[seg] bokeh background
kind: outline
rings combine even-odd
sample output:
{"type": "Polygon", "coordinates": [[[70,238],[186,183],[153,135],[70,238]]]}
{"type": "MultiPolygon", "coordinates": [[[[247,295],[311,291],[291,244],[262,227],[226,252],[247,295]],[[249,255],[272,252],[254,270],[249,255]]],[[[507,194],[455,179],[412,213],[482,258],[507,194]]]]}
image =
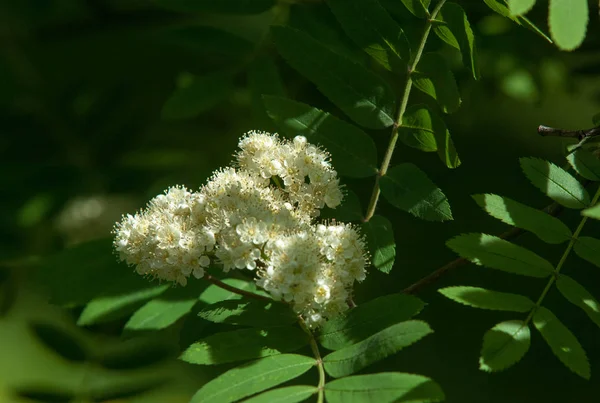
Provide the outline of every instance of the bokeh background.
{"type": "MultiPolygon", "coordinates": [[[[56,359],[30,335],[30,324],[42,318],[72,328],[82,308],[66,298],[61,309],[46,302],[56,302],[57,294],[77,291],[69,270],[51,272],[50,277],[38,274],[50,265],[67,263],[49,257],[70,246],[109,237],[113,223],[124,213],[133,212],[169,185],[180,184],[197,189],[214,170],[229,163],[240,135],[251,129],[275,131],[260,102],[260,92],[279,91],[279,83],[263,71],[278,69],[286,96],[344,116],[310,84],[283,62],[268,38],[269,25],[287,22],[311,31],[326,43],[339,46],[358,59],[365,57],[344,35],[323,3],[316,1],[283,2],[269,12],[248,16],[170,11],[148,0],[1,0],[0,5],[0,141],[1,159],[0,260],[5,268],[1,293],[14,292],[14,308],[0,322],[0,401],[17,402],[14,390],[30,384],[85,384],[83,367],[56,359]],[[210,75],[209,98],[190,99],[191,111],[183,117],[165,113],[165,104],[175,90],[193,77],[210,75]],[[224,71],[233,79],[221,80],[224,71]]],[[[356,303],[400,290],[456,257],[443,243],[452,236],[473,231],[497,234],[508,228],[486,216],[469,196],[476,193],[499,193],[541,209],[550,202],[520,174],[519,156],[543,157],[562,165],[565,140],[538,137],[536,129],[539,124],[575,129],[592,127],[592,116],[600,111],[600,35],[597,4],[592,9],[587,38],[582,47],[571,53],[561,52],[541,37],[493,13],[482,1],[458,1],[466,10],[477,36],[482,78],[475,82],[460,64],[460,57],[433,37],[427,49],[445,51],[452,63],[464,103],[459,111],[446,119],[463,164],[453,171],[443,166],[434,154],[424,154],[399,144],[393,161],[417,163],[448,195],[455,219],[448,223],[426,223],[381,202],[378,212],[393,221],[397,250],[396,265],[390,275],[374,272],[357,288],[356,303]]],[[[377,366],[377,370],[404,371],[428,375],[442,385],[449,403],[518,402],[597,402],[599,398],[600,329],[553,290],[546,303],[577,336],[592,362],[592,379],[585,382],[562,365],[535,331],[529,353],[512,369],[492,375],[479,371],[477,361],[483,333],[498,322],[516,318],[508,313],[478,311],[447,301],[435,289],[450,285],[476,285],[537,298],[545,283],[469,265],[450,273],[418,294],[428,305],[419,317],[429,322],[436,333],[377,366]]],[[[144,379],[166,371],[177,381],[141,397],[133,393],[123,401],[183,402],[209,377],[226,368],[208,369],[170,362],[139,376],[144,379]]],[[[74,329],[72,334],[105,346],[122,346],[120,338],[138,346],[138,337],[119,335],[125,319],[144,300],[137,300],[130,307],[83,332],[74,329]]],[[[600,275],[598,269],[572,255],[564,270],[600,298],[600,275]]],[[[175,350],[198,336],[192,323],[161,332],[161,339],[175,350]]],[[[89,265],[117,265],[106,241],[102,256],[82,253],[76,263],[84,281],[89,265]]],[[[517,240],[554,262],[563,252],[524,234],[517,240]]],[[[373,182],[369,179],[345,181],[366,206],[373,182]]],[[[529,17],[546,32],[546,2],[539,1],[529,17]]],[[[383,155],[390,131],[370,131],[383,155]]],[[[559,216],[572,226],[578,220],[577,211],[559,216]]],[[[584,230],[589,236],[600,231],[600,225],[592,222],[584,230]]],[[[412,102],[424,97],[413,90],[412,102]]],[[[99,285],[98,293],[108,292],[99,285]]]]}

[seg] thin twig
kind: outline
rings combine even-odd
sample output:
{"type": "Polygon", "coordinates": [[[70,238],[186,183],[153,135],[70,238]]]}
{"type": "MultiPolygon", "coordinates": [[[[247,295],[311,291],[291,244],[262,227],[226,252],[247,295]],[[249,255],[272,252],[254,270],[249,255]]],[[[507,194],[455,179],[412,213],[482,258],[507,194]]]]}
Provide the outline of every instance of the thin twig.
{"type": "Polygon", "coordinates": [[[227,290],[236,294],[255,299],[272,302],[274,301],[273,299],[262,295],[243,290],[229,285],[214,277],[209,274],[205,274],[203,278],[209,282],[223,289],[227,290]]]}
{"type": "Polygon", "coordinates": [[[298,322],[301,328],[306,332],[309,337],[309,343],[317,364],[319,375],[319,380],[317,388],[318,392],[317,403],[324,403],[324,390],[326,379],[323,363],[322,357],[321,357],[318,345],[313,333],[308,327],[304,321],[300,316],[298,322]]]}
{"type": "MultiPolygon", "coordinates": [[[[415,294],[425,287],[437,281],[441,277],[450,271],[463,266],[470,262],[466,259],[461,257],[454,260],[441,267],[430,274],[422,278],[416,282],[405,288],[402,292],[406,294],[415,294]]],[[[513,228],[501,234],[498,237],[506,240],[514,238],[525,232],[525,231],[519,228],[513,228]]],[[[553,216],[557,216],[564,209],[557,203],[553,203],[543,209],[549,214],[553,216]]]]}

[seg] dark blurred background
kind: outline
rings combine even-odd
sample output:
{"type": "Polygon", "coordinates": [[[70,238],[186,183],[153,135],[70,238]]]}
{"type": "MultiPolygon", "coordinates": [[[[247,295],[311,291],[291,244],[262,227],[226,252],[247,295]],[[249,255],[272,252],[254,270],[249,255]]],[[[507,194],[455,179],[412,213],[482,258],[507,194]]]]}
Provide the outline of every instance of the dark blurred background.
{"type": "MultiPolygon", "coordinates": [[[[264,68],[278,69],[287,96],[343,116],[314,87],[283,62],[268,39],[269,25],[290,22],[368,64],[366,57],[347,40],[324,5],[316,1],[282,2],[270,11],[249,16],[171,11],[149,0],[1,0],[0,5],[0,188],[2,192],[0,261],[18,267],[20,262],[37,261],[66,247],[94,239],[109,237],[112,226],[124,212],[133,212],[169,185],[180,184],[197,189],[216,168],[228,164],[241,134],[251,129],[274,131],[260,103],[260,92],[278,90],[276,80],[260,75],[264,68]],[[210,76],[210,100],[189,100],[194,106],[182,116],[168,112],[167,99],[193,77],[210,76]]],[[[358,304],[380,294],[397,292],[456,257],[443,243],[452,236],[471,231],[498,234],[508,228],[485,215],[469,196],[476,193],[500,193],[540,209],[550,203],[520,172],[518,157],[537,156],[564,165],[562,140],[538,137],[536,129],[539,124],[575,129],[592,127],[592,116],[600,111],[600,44],[597,3],[592,9],[587,39],[581,48],[571,53],[561,52],[538,35],[495,14],[479,0],[461,2],[477,35],[482,79],[474,81],[460,63],[460,56],[433,37],[427,50],[441,50],[451,59],[464,102],[460,110],[446,119],[463,164],[455,170],[446,169],[434,154],[423,154],[399,144],[393,162],[413,161],[421,167],[448,195],[456,221],[448,223],[422,222],[381,202],[379,213],[393,221],[397,246],[396,266],[390,275],[374,272],[357,289],[358,304]]],[[[585,382],[565,368],[535,331],[530,351],[516,367],[492,376],[476,369],[483,333],[500,321],[518,318],[506,313],[479,311],[450,302],[434,291],[439,287],[458,284],[482,286],[508,292],[519,292],[536,299],[545,284],[471,265],[450,273],[418,295],[429,304],[420,316],[429,322],[436,334],[380,364],[377,369],[422,373],[441,383],[449,402],[597,402],[599,398],[600,330],[579,310],[552,290],[546,302],[579,339],[592,362],[592,379],[585,382]]],[[[0,363],[0,398],[13,382],[20,382],[46,363],[33,352],[16,354],[25,341],[0,329],[0,357],[10,350],[12,358],[0,363]]],[[[600,270],[571,255],[564,270],[600,299],[600,270]]],[[[562,251],[524,234],[518,241],[555,263],[562,251]]],[[[190,382],[161,401],[182,401],[200,382],[192,368],[177,368],[190,382]]],[[[73,311],[59,312],[46,307],[36,293],[22,307],[22,316],[42,308],[68,321],[73,311]]],[[[366,205],[373,182],[369,180],[344,180],[366,205]]],[[[529,17],[546,32],[547,2],[539,0],[529,17]]],[[[383,156],[389,131],[370,131],[383,156]]],[[[578,220],[578,212],[565,212],[560,216],[572,227],[578,220]]],[[[583,231],[592,236],[600,230],[600,225],[592,222],[583,231]]],[[[96,331],[119,335],[117,325],[96,331]]],[[[424,96],[414,91],[410,102],[420,101],[424,96]]]]}

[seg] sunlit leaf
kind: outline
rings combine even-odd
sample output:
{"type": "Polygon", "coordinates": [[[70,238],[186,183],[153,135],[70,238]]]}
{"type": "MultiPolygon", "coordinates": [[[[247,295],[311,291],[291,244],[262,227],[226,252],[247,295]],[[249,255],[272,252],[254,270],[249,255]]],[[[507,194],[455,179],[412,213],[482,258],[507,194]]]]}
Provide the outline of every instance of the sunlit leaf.
{"type": "Polygon", "coordinates": [[[559,49],[570,51],[580,46],[585,38],[589,16],[588,4],[588,0],[550,0],[548,21],[551,35],[559,49]]]}
{"type": "Polygon", "coordinates": [[[589,180],[596,181],[600,181],[600,160],[594,155],[590,152],[583,149],[579,149],[574,152],[569,154],[567,157],[567,159],[576,172],[583,177],[589,180]]]}
{"type": "Polygon", "coordinates": [[[533,322],[535,326],[540,332],[554,353],[561,361],[566,366],[578,375],[586,379],[590,379],[590,366],[585,352],[577,339],[569,329],[550,311],[544,307],[539,307],[536,311],[533,317],[533,322]]]}
{"type": "Polygon", "coordinates": [[[546,277],[552,274],[554,269],[551,263],[533,252],[527,249],[492,235],[484,234],[472,233],[470,234],[463,234],[451,239],[447,242],[447,246],[461,256],[476,264],[516,274],[541,278],[546,277]]]}
{"type": "Polygon", "coordinates": [[[571,230],[560,220],[543,211],[528,206],[506,197],[492,194],[481,194],[477,195],[473,195],[474,200],[489,214],[507,224],[529,231],[533,233],[545,242],[554,244],[564,242],[570,240],[572,236],[571,230]]]}
{"type": "Polygon", "coordinates": [[[392,89],[385,81],[355,62],[331,51],[325,46],[305,33],[288,27],[277,26],[270,29],[276,46],[279,52],[289,64],[317,85],[320,91],[324,94],[353,120],[357,123],[368,128],[379,129],[389,127],[394,123],[395,103],[395,96],[392,89]]]}
{"type": "Polygon", "coordinates": [[[442,118],[433,112],[426,105],[417,104],[408,108],[403,116],[402,123],[398,130],[401,141],[405,144],[414,148],[427,152],[437,151],[440,158],[448,168],[457,168],[461,163],[448,130],[442,118]]]}
{"type": "Polygon", "coordinates": [[[310,143],[322,145],[331,155],[333,165],[340,175],[362,178],[375,175],[377,171],[377,153],[375,144],[371,137],[357,127],[339,119],[328,113],[308,105],[285,98],[270,96],[263,96],[264,102],[268,113],[278,127],[287,135],[291,137],[299,135],[305,136],[310,143]]]}
{"type": "Polygon", "coordinates": [[[466,305],[477,308],[493,310],[511,311],[518,312],[528,312],[536,305],[529,298],[516,294],[494,291],[478,287],[464,286],[453,286],[438,290],[441,294],[454,301],[466,305]]]}
{"type": "Polygon", "coordinates": [[[377,0],[328,0],[327,3],[348,36],[360,47],[384,67],[391,71],[406,71],[406,65],[410,58],[410,49],[408,41],[401,28],[390,16],[377,0]]]}
{"type": "Polygon", "coordinates": [[[533,24],[530,20],[523,16],[513,16],[510,12],[508,8],[503,1],[499,0],[484,0],[484,3],[488,5],[492,10],[516,23],[525,27],[536,33],[550,43],[554,43],[553,42],[550,37],[543,32],[543,31],[533,24]]]}
{"type": "MultiPolygon", "coordinates": [[[[224,289],[216,285],[212,284],[205,289],[205,290],[201,292],[198,298],[202,302],[208,304],[212,304],[220,301],[234,299],[240,299],[241,295],[224,289]]],[[[246,291],[255,292],[256,287],[254,282],[235,278],[227,278],[220,281],[228,285],[246,291]]]]}
{"type": "Polygon", "coordinates": [[[598,220],[600,220],[600,204],[597,204],[589,208],[582,210],[581,214],[584,216],[592,218],[598,220]]]}
{"type": "Polygon", "coordinates": [[[593,295],[586,290],[583,286],[573,279],[561,273],[556,282],[557,288],[566,299],[575,305],[583,309],[590,319],[600,327],[600,303],[595,299],[593,295]]]}
{"type": "Polygon", "coordinates": [[[404,163],[391,168],[386,175],[381,178],[380,183],[382,194],[389,203],[400,209],[408,212],[421,219],[432,221],[444,221],[453,219],[449,203],[447,198],[441,190],[430,180],[426,174],[415,165],[410,163],[404,163]]]}
{"type": "Polygon", "coordinates": [[[183,352],[180,359],[190,363],[202,365],[212,365],[270,356],[296,350],[307,344],[308,340],[304,331],[297,327],[276,327],[261,329],[240,329],[232,331],[214,334],[194,343],[183,352]]]}
{"type": "Polygon", "coordinates": [[[278,385],[301,375],[316,365],[316,359],[294,354],[282,354],[251,362],[230,370],[207,383],[193,396],[190,403],[210,402],[215,403],[229,403],[254,394],[278,385]]]}
{"type": "Polygon", "coordinates": [[[584,236],[579,236],[573,248],[576,254],[583,259],[599,267],[600,267],[600,240],[595,238],[584,236]]]}
{"type": "Polygon", "coordinates": [[[434,31],[438,37],[451,46],[461,51],[464,65],[471,71],[476,80],[479,76],[479,69],[476,52],[475,39],[474,35],[466,14],[460,5],[450,2],[446,2],[442,8],[437,18],[446,24],[438,24],[434,26],[434,31]]]}
{"type": "Polygon", "coordinates": [[[429,334],[433,332],[427,323],[422,321],[410,320],[389,327],[356,344],[344,348],[331,353],[323,358],[325,370],[330,376],[337,378],[350,375],[366,367],[399,351],[405,347],[409,346],[429,334]]]}
{"type": "Polygon", "coordinates": [[[372,259],[372,265],[377,269],[385,273],[389,273],[392,269],[394,264],[396,253],[396,247],[392,225],[390,221],[383,216],[375,215],[369,221],[362,224],[363,233],[366,235],[369,249],[372,259]]]}
{"type": "Polygon", "coordinates": [[[406,321],[420,312],[425,305],[423,301],[416,297],[405,294],[399,293],[380,297],[359,305],[342,315],[333,318],[325,323],[321,329],[317,339],[326,348],[332,350],[338,350],[356,343],[394,324],[406,321]]]}
{"type": "Polygon", "coordinates": [[[425,53],[422,56],[412,77],[415,86],[419,89],[435,99],[445,113],[451,113],[456,111],[461,104],[461,100],[458,88],[454,76],[441,55],[437,53],[425,53]]]}
{"type": "Polygon", "coordinates": [[[508,4],[510,12],[513,16],[521,15],[527,13],[535,4],[537,0],[508,0],[508,4]]]}
{"type": "Polygon", "coordinates": [[[282,303],[255,300],[251,301],[227,300],[210,305],[201,310],[197,315],[204,319],[216,323],[223,323],[256,327],[271,326],[280,326],[295,323],[298,319],[290,306],[282,303]]]}
{"type": "Polygon", "coordinates": [[[352,376],[328,382],[325,386],[325,396],[328,403],[366,402],[389,403],[393,402],[402,403],[427,403],[443,401],[445,397],[441,387],[429,378],[419,375],[395,372],[384,372],[382,373],[352,376]]]}
{"type": "Polygon", "coordinates": [[[276,389],[265,392],[244,401],[244,403],[295,403],[304,401],[318,392],[318,388],[314,386],[302,385],[296,385],[276,389]]]}
{"type": "Polygon", "coordinates": [[[168,120],[185,119],[193,118],[200,114],[209,110],[226,99],[233,90],[234,86],[232,77],[229,73],[218,72],[200,76],[196,76],[185,74],[179,78],[178,86],[165,103],[161,112],[161,117],[168,120]]]}
{"type": "Polygon", "coordinates": [[[485,333],[479,361],[480,365],[480,369],[488,372],[501,371],[515,364],[521,360],[530,347],[530,330],[527,324],[520,320],[512,320],[499,323],[485,333]]]}
{"type": "Polygon", "coordinates": [[[520,158],[521,168],[531,183],[556,202],[568,208],[581,209],[589,206],[590,198],[588,193],[581,183],[565,170],[548,161],[537,158],[520,158]]]}

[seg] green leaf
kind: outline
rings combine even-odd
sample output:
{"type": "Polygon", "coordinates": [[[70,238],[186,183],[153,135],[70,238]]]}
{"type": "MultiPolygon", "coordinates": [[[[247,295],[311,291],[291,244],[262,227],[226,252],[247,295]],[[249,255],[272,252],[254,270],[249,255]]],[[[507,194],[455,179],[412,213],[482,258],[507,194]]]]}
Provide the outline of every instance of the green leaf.
{"type": "Polygon", "coordinates": [[[96,298],[89,302],[78,318],[77,325],[84,326],[106,322],[129,314],[146,301],[160,295],[168,289],[168,285],[148,287],[118,295],[110,295],[96,298]]]}
{"type": "Polygon", "coordinates": [[[551,263],[527,249],[492,235],[484,234],[472,233],[470,234],[463,234],[451,239],[447,242],[447,246],[461,256],[476,264],[504,271],[511,273],[540,278],[546,277],[553,273],[554,269],[551,263]]]}
{"type": "Polygon", "coordinates": [[[528,298],[520,295],[495,291],[477,287],[463,286],[454,286],[437,290],[442,294],[453,301],[476,308],[495,310],[519,312],[528,312],[536,305],[528,298]]]}
{"type": "Polygon", "coordinates": [[[584,216],[592,218],[598,220],[600,220],[600,204],[597,204],[592,207],[582,210],[581,214],[584,216]]]}
{"type": "Polygon", "coordinates": [[[416,297],[401,293],[379,297],[360,305],[344,314],[333,318],[325,323],[321,329],[318,338],[321,345],[330,350],[337,350],[354,344],[394,324],[406,321],[420,312],[425,305],[423,301],[416,297]]]}
{"type": "Polygon", "coordinates": [[[544,307],[539,307],[533,317],[534,326],[538,329],[554,353],[562,363],[578,375],[586,379],[590,379],[590,366],[585,352],[577,339],[571,332],[551,311],[544,307]]]}
{"type": "Polygon", "coordinates": [[[324,367],[326,372],[333,377],[338,378],[350,375],[378,361],[398,352],[402,349],[413,344],[427,335],[433,332],[427,323],[422,321],[410,320],[389,327],[358,343],[331,353],[323,358],[324,367]]]}
{"type": "Polygon", "coordinates": [[[361,221],[363,220],[363,213],[361,204],[359,199],[356,193],[350,190],[346,189],[344,198],[341,205],[337,207],[333,210],[334,214],[334,218],[342,222],[361,221]]]}
{"type": "Polygon", "coordinates": [[[451,113],[456,111],[461,104],[461,100],[457,84],[452,73],[443,57],[437,53],[425,53],[422,56],[412,77],[414,83],[416,87],[436,100],[445,113],[451,113]]]}
{"type": "Polygon", "coordinates": [[[549,37],[541,30],[530,21],[530,20],[523,16],[513,16],[506,5],[498,0],[483,0],[492,10],[516,23],[525,27],[536,33],[550,43],[554,43],[553,42],[550,37],[549,37]]]}
{"type": "Polygon", "coordinates": [[[526,14],[535,4],[537,0],[508,0],[508,4],[510,12],[513,16],[516,16],[526,14]]]}
{"type": "Polygon", "coordinates": [[[228,332],[216,333],[190,345],[182,354],[180,359],[190,363],[202,365],[212,365],[270,356],[296,350],[308,344],[306,333],[297,327],[275,327],[277,328],[254,329],[241,329],[228,332]]]}
{"type": "Polygon", "coordinates": [[[523,171],[532,184],[538,188],[549,197],[558,203],[568,208],[579,209],[587,207],[590,202],[589,194],[580,182],[563,169],[550,162],[537,158],[521,158],[520,163],[523,171]]]}
{"type": "Polygon", "coordinates": [[[290,306],[282,303],[262,301],[251,301],[227,300],[210,305],[201,310],[197,315],[204,319],[216,323],[223,323],[256,327],[278,326],[291,324],[296,322],[297,318],[290,306]]]}
{"type": "Polygon", "coordinates": [[[442,401],[445,399],[444,393],[438,384],[426,377],[419,375],[395,372],[384,372],[382,373],[352,376],[328,382],[325,386],[325,396],[328,403],[346,403],[350,402],[357,403],[362,402],[385,403],[391,402],[402,403],[426,403],[442,401]]]}
{"type": "Polygon", "coordinates": [[[226,99],[233,90],[234,86],[232,76],[226,73],[219,72],[197,77],[189,74],[183,74],[179,79],[178,87],[171,95],[164,105],[161,112],[161,117],[168,120],[185,119],[189,119],[209,110],[226,99]]]}
{"type": "Polygon", "coordinates": [[[377,0],[328,0],[327,3],[338,21],[348,36],[361,48],[386,69],[391,71],[406,72],[406,65],[410,58],[410,47],[408,41],[401,28],[378,2],[377,0]]]}
{"type": "Polygon", "coordinates": [[[585,38],[589,15],[588,4],[588,0],[550,0],[548,21],[551,35],[559,49],[570,51],[580,46],[585,38]]]}
{"type": "Polygon", "coordinates": [[[295,403],[304,401],[318,392],[318,388],[314,386],[302,385],[295,385],[271,390],[243,401],[246,403],[295,403]]]}
{"type": "Polygon", "coordinates": [[[392,269],[394,264],[396,253],[396,247],[392,225],[390,221],[383,216],[375,215],[368,222],[362,223],[362,229],[367,238],[367,241],[372,258],[371,262],[376,269],[385,273],[389,273],[392,269]]]}
{"type": "Polygon", "coordinates": [[[125,325],[125,330],[156,330],[166,328],[174,323],[189,313],[198,301],[198,297],[207,287],[205,283],[201,282],[191,282],[185,287],[172,288],[159,297],[148,302],[134,313],[125,325]]]}
{"type": "Polygon", "coordinates": [[[260,125],[264,126],[264,130],[276,131],[274,125],[266,109],[263,99],[263,95],[285,96],[285,92],[284,85],[281,79],[277,66],[274,62],[271,57],[260,57],[250,64],[248,71],[248,85],[251,92],[252,100],[252,107],[255,118],[260,125]]]}
{"type": "Polygon", "coordinates": [[[382,129],[390,126],[394,123],[395,103],[395,96],[393,91],[387,83],[379,77],[353,61],[335,53],[308,35],[295,29],[280,26],[271,28],[273,39],[278,50],[288,63],[311,81],[315,83],[321,92],[325,95],[354,121],[362,126],[374,129],[382,129]]]}
{"type": "Polygon", "coordinates": [[[431,0],[401,0],[405,7],[414,15],[419,18],[427,18],[429,15],[427,8],[431,0]]]}
{"type": "Polygon", "coordinates": [[[426,174],[415,165],[410,163],[403,163],[392,168],[380,180],[381,191],[386,200],[395,207],[413,214],[415,217],[431,221],[444,221],[453,219],[449,203],[447,198],[441,190],[430,180],[426,174]]]}
{"type": "Polygon", "coordinates": [[[545,242],[553,244],[561,243],[570,240],[572,236],[571,230],[560,220],[543,211],[535,209],[506,197],[492,194],[481,194],[472,196],[479,206],[480,206],[489,214],[507,224],[529,231],[533,233],[545,242]]]}
{"type": "MultiPolygon", "coordinates": [[[[198,299],[205,304],[211,304],[225,300],[238,299],[243,298],[239,294],[226,290],[216,285],[211,284],[199,295],[198,299]]],[[[252,292],[255,292],[256,287],[254,282],[233,278],[228,278],[221,280],[226,284],[239,289],[252,292]]]]}
{"type": "Polygon", "coordinates": [[[340,175],[359,178],[374,176],[377,172],[377,153],[375,144],[371,137],[355,126],[339,119],[328,113],[308,105],[285,98],[270,96],[263,96],[264,102],[268,113],[278,127],[287,135],[291,137],[298,135],[304,135],[310,143],[322,145],[332,156],[332,164],[340,175]]]}
{"type": "Polygon", "coordinates": [[[530,330],[528,326],[524,321],[518,320],[512,320],[499,323],[485,333],[480,357],[479,361],[481,370],[489,372],[501,371],[515,364],[521,360],[530,347],[530,330]]]}
{"type": "Polygon", "coordinates": [[[207,383],[193,396],[190,403],[208,402],[213,403],[229,403],[265,390],[271,388],[301,375],[316,365],[316,359],[294,354],[282,354],[251,362],[230,370],[207,383]]]}
{"type": "Polygon", "coordinates": [[[600,160],[592,153],[583,149],[579,149],[567,156],[567,160],[579,175],[589,180],[596,181],[600,181],[600,160]]]}
{"type": "Polygon", "coordinates": [[[267,11],[275,5],[275,0],[189,0],[151,0],[156,4],[166,9],[183,12],[202,12],[245,15],[246,14],[257,14],[267,11]]]}
{"type": "Polygon", "coordinates": [[[567,300],[584,310],[585,312],[594,323],[600,327],[600,305],[593,295],[586,290],[583,286],[573,279],[563,274],[558,277],[556,284],[558,289],[567,300]]]}
{"type": "Polygon", "coordinates": [[[479,68],[476,53],[475,38],[465,12],[458,4],[447,2],[442,8],[437,18],[446,24],[438,24],[433,28],[438,37],[451,46],[461,51],[464,65],[471,71],[474,78],[478,80],[479,74],[479,68]]]}
{"type": "Polygon", "coordinates": [[[457,154],[449,132],[442,118],[428,109],[426,105],[417,104],[408,108],[403,116],[402,123],[398,130],[402,142],[409,146],[426,152],[437,151],[440,158],[448,168],[455,168],[459,166],[461,162],[457,154]]]}
{"type": "Polygon", "coordinates": [[[583,259],[599,267],[600,267],[600,240],[591,237],[579,236],[574,246],[574,250],[577,255],[583,259]]]}

